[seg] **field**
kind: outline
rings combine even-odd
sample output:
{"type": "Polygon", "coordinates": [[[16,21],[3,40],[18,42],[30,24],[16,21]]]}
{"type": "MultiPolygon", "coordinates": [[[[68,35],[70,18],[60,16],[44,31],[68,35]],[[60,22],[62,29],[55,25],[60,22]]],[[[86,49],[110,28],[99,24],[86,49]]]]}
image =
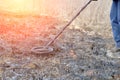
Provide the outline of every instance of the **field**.
{"type": "MultiPolygon", "coordinates": [[[[74,10],[74,13],[69,13],[72,11],[67,11],[68,7],[58,14],[57,10],[55,9],[59,7],[54,7],[55,13],[56,15],[49,14],[41,15],[14,15],[0,12],[0,80],[119,80],[120,78],[120,60],[118,59],[113,59],[106,56],[107,50],[108,50],[114,47],[114,42],[112,37],[112,33],[109,18],[110,4],[109,0],[104,1],[102,0],[95,3],[96,2],[93,3],[73,22],[51,46],[54,47],[54,51],[52,53],[43,55],[32,53],[31,50],[34,47],[38,46],[45,45],[51,40],[55,37],[55,36],[64,26],[72,17],[76,12],[74,10]],[[101,6],[101,3],[103,3],[103,6],[101,6]],[[92,8],[95,7],[94,9],[92,8]]],[[[74,9],[73,5],[71,5],[72,9],[70,9],[70,10],[74,9]]],[[[62,9],[58,9],[58,11],[60,10],[62,9]]],[[[78,3],[76,6],[77,7],[78,3]]]]}

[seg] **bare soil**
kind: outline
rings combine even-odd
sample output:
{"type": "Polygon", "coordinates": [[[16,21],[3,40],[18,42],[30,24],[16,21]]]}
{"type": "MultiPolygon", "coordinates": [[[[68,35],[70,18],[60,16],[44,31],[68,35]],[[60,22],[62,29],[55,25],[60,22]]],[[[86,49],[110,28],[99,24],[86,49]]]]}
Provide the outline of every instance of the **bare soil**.
{"type": "Polygon", "coordinates": [[[0,80],[119,80],[120,78],[120,60],[118,59],[113,59],[106,56],[107,50],[112,48],[114,47],[114,43],[111,37],[109,38],[105,38],[102,36],[96,33],[92,30],[89,30],[89,28],[83,29],[67,28],[65,32],[56,40],[52,46],[54,47],[54,52],[47,54],[41,55],[35,54],[30,51],[32,47],[38,46],[40,45],[44,45],[55,36],[62,27],[61,26],[65,24],[60,23],[60,21],[52,17],[44,16],[36,16],[26,17],[12,16],[12,17],[4,15],[1,14],[0,19],[0,34],[1,32],[0,39],[0,80]],[[90,33],[94,33],[94,34],[90,34],[90,33]]]}

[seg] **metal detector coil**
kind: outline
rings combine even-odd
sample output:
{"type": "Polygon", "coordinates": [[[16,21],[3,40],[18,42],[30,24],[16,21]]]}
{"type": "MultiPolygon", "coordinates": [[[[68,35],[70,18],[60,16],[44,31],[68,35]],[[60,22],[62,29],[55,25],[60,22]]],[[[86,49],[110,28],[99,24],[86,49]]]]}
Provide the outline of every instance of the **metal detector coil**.
{"type": "Polygon", "coordinates": [[[38,46],[40,47],[35,47],[31,49],[31,52],[37,54],[42,54],[49,53],[53,52],[53,48],[49,46],[48,47],[42,46],[38,46]]]}

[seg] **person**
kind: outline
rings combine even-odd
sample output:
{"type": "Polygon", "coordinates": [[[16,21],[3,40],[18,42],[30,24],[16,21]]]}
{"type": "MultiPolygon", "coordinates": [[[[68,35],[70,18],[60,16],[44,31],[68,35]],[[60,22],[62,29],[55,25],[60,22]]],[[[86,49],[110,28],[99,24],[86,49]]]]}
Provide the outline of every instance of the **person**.
{"type": "Polygon", "coordinates": [[[120,58],[120,0],[113,0],[112,3],[110,14],[111,25],[112,27],[113,36],[115,43],[115,47],[112,51],[112,48],[111,51],[107,52],[107,56],[113,58],[120,58]]]}

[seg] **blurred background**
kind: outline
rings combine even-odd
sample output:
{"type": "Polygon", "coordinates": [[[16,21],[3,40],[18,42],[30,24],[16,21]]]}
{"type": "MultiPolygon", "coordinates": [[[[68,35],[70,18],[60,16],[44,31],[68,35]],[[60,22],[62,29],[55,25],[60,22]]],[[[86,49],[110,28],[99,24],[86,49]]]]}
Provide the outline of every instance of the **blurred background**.
{"type": "MultiPolygon", "coordinates": [[[[45,15],[54,17],[62,20],[63,21],[69,21],[79,10],[88,0],[46,0],[48,1],[42,0],[11,0],[0,0],[0,7],[1,13],[24,14],[41,15],[45,15]]],[[[104,33],[105,33],[104,36],[110,34],[105,34],[109,32],[104,32],[104,30],[109,31],[110,29],[110,23],[109,16],[111,1],[109,0],[99,0],[96,2],[92,2],[92,4],[84,10],[79,18],[77,18],[73,24],[74,26],[74,28],[79,28],[81,27],[88,28],[88,27],[93,30],[97,32],[104,33]]]]}
{"type": "MultiPolygon", "coordinates": [[[[37,14],[47,14],[51,15],[56,14],[58,16],[68,15],[80,9],[81,6],[85,4],[84,3],[88,1],[88,0],[64,0],[65,1],[57,0],[46,0],[48,1],[42,0],[11,0],[13,1],[7,0],[1,0],[0,3],[0,9],[3,10],[11,12],[30,12],[34,13],[33,12],[37,14]]],[[[111,1],[107,0],[106,1],[102,0],[98,0],[97,2],[93,2],[91,6],[90,4],[90,7],[86,10],[87,12],[84,12],[88,15],[89,15],[88,13],[88,11],[92,11],[89,13],[94,14],[96,12],[102,12],[98,14],[107,14],[107,13],[109,10],[111,1]]]]}

